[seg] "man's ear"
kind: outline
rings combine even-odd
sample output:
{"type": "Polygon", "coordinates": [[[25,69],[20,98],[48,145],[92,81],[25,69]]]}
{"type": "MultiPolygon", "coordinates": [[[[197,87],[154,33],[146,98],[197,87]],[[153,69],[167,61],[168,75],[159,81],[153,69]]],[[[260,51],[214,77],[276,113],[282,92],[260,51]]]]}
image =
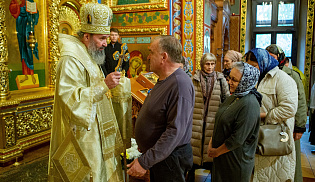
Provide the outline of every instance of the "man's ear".
{"type": "Polygon", "coordinates": [[[81,40],[87,47],[89,43],[89,39],[91,38],[91,35],[88,33],[84,33],[83,38],[81,40]]]}
{"type": "Polygon", "coordinates": [[[164,60],[168,60],[169,56],[167,52],[163,52],[162,55],[162,59],[164,60]]]}
{"type": "Polygon", "coordinates": [[[84,33],[83,39],[86,41],[88,41],[90,37],[90,34],[88,33],[84,33]]]}

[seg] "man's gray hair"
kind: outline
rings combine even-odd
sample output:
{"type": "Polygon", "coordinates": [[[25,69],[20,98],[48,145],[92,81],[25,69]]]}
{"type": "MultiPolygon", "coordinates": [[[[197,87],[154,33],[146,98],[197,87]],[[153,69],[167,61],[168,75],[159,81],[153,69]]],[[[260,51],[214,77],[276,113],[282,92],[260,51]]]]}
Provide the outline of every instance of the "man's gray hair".
{"type": "Polygon", "coordinates": [[[80,40],[81,39],[83,38],[85,33],[80,30],[77,32],[77,34],[80,40]]]}
{"type": "Polygon", "coordinates": [[[169,56],[171,61],[175,63],[181,63],[182,57],[182,46],[178,39],[177,40],[174,36],[168,35],[162,35],[155,37],[152,42],[156,40],[158,41],[159,47],[162,51],[167,53],[169,56]]]}
{"type": "Polygon", "coordinates": [[[244,63],[242,62],[234,62],[232,68],[232,69],[235,68],[238,70],[243,74],[244,68],[244,63]]]}

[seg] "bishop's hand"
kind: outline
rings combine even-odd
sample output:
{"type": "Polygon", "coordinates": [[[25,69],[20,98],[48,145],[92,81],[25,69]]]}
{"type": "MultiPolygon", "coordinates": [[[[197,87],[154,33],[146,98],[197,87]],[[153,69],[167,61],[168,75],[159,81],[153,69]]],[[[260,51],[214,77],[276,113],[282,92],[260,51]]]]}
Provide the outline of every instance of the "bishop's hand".
{"type": "Polygon", "coordinates": [[[113,72],[107,75],[104,81],[105,81],[105,83],[109,89],[111,89],[115,87],[119,84],[119,81],[121,77],[121,73],[116,71],[117,72],[113,72]]]}

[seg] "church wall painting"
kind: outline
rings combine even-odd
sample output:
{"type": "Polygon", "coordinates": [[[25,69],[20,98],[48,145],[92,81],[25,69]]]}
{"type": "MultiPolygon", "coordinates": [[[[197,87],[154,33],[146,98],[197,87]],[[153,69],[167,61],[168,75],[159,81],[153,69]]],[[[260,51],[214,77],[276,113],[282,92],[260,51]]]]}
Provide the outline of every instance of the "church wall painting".
{"type": "Polygon", "coordinates": [[[9,75],[9,91],[17,90],[18,88],[23,89],[39,87],[46,87],[46,65],[47,53],[46,36],[44,36],[46,25],[46,15],[45,11],[46,4],[44,0],[12,0],[10,1],[5,1],[6,13],[7,36],[8,58],[8,67],[11,71],[9,75]],[[26,40],[30,37],[30,31],[34,31],[34,36],[36,40],[33,51],[26,40]]]}
{"type": "Polygon", "coordinates": [[[144,12],[132,13],[118,14],[114,14],[112,24],[112,26],[139,26],[143,25],[147,26],[152,25],[168,25],[169,23],[169,11],[157,11],[153,12],[144,12]]]}
{"type": "Polygon", "coordinates": [[[211,43],[210,45],[210,28],[209,28],[205,26],[204,29],[205,29],[204,36],[204,53],[210,53],[210,49],[211,51],[210,47],[211,43]]]}
{"type": "Polygon", "coordinates": [[[168,8],[169,1],[167,0],[102,0],[102,3],[107,5],[110,6],[114,13],[132,12],[141,11],[150,11],[167,10],[168,8]]]}

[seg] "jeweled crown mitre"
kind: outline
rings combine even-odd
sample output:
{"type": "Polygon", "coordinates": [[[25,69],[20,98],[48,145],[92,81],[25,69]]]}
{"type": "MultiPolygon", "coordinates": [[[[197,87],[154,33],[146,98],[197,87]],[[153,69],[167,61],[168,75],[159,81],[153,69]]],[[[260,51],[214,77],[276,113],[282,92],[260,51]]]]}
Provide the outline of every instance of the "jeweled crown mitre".
{"type": "Polygon", "coordinates": [[[81,26],[81,31],[86,33],[99,34],[110,34],[110,28],[112,21],[113,14],[111,9],[106,5],[105,4],[91,3],[87,3],[82,6],[80,10],[81,26]]]}

